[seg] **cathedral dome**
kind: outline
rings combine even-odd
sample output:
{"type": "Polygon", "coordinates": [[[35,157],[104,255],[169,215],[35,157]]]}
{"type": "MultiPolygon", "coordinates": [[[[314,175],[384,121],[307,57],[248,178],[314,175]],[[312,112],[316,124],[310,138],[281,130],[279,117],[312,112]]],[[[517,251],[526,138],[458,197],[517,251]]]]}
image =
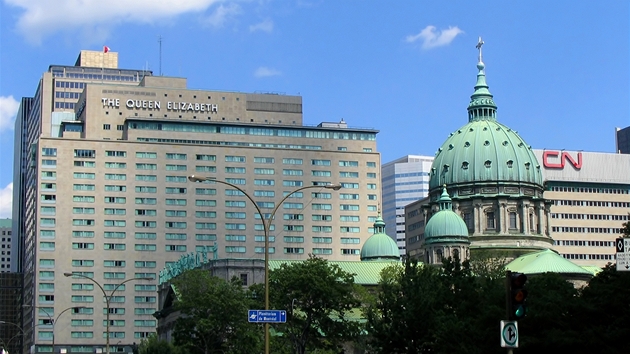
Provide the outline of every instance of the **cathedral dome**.
{"type": "Polygon", "coordinates": [[[460,242],[468,239],[469,231],[462,217],[452,211],[451,199],[448,194],[445,187],[442,194],[438,200],[440,210],[431,217],[427,223],[424,232],[425,244],[430,244],[436,242],[450,242],[448,241],[460,242]]]}
{"type": "Polygon", "coordinates": [[[497,107],[486,83],[485,68],[480,56],[477,66],[478,70],[477,81],[468,109],[468,123],[449,135],[445,142],[436,153],[430,174],[429,190],[434,193],[439,193],[439,188],[445,184],[450,187],[465,184],[477,184],[485,182],[505,182],[517,185],[529,185],[533,187],[542,188],[543,181],[541,169],[532,149],[515,131],[497,121],[496,116],[497,107]]]}
{"type": "Polygon", "coordinates": [[[385,224],[381,216],[379,215],[374,224],[374,234],[368,238],[361,249],[360,256],[361,261],[378,260],[400,260],[400,252],[395,241],[385,233],[385,224]]]}

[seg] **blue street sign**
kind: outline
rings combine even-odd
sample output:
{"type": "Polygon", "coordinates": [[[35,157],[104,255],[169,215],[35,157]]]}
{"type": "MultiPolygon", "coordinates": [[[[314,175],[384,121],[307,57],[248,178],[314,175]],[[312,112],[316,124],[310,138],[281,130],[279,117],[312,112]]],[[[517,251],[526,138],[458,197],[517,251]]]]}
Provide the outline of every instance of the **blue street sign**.
{"type": "Polygon", "coordinates": [[[286,323],[286,310],[248,310],[248,322],[253,323],[286,323]]]}

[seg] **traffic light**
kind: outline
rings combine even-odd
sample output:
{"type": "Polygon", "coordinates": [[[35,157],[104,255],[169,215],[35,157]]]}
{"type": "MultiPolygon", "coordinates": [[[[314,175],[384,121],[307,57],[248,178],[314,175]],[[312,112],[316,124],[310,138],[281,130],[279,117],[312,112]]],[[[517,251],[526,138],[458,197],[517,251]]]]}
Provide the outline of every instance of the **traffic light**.
{"type": "Polygon", "coordinates": [[[527,280],[527,276],[522,273],[513,273],[509,271],[507,272],[508,292],[507,294],[508,298],[507,304],[508,318],[511,321],[515,321],[524,317],[527,311],[526,303],[527,291],[525,288],[525,284],[527,280]]]}

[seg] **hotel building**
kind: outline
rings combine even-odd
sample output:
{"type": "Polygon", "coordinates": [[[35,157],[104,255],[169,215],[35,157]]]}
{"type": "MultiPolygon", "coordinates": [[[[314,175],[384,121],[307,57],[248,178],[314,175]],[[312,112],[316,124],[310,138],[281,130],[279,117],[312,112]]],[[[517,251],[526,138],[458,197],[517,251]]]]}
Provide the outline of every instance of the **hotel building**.
{"type": "Polygon", "coordinates": [[[142,71],[116,69],[114,62],[97,57],[116,53],[82,52],[76,66],[53,66],[45,73],[30,104],[22,109],[16,123],[16,135],[21,137],[15,165],[21,168],[15,198],[22,206],[13,230],[18,230],[22,252],[21,270],[25,273],[25,315],[26,346],[45,353],[62,347],[70,353],[91,353],[105,346],[107,333],[112,351],[123,351],[155,331],[156,291],[158,271],[190,252],[212,252],[208,257],[224,259],[262,259],[265,252],[263,222],[250,201],[237,189],[213,182],[191,183],[187,177],[194,175],[226,181],[247,192],[267,218],[278,207],[270,229],[270,259],[303,259],[312,253],[330,260],[358,260],[362,244],[372,234],[380,200],[380,156],[376,149],[376,130],[351,128],[344,122],[303,125],[301,96],[191,90],[183,78],[157,77],[142,71]],[[54,329],[46,322],[69,307],[80,307],[57,319],[54,329]],[[330,184],[341,184],[339,192],[323,187],[330,184]],[[106,308],[103,292],[110,294],[110,307],[106,308]],[[131,281],[117,288],[120,283],[136,278],[155,279],[131,281]],[[281,206],[276,204],[287,194],[292,194],[281,206]],[[110,62],[110,67],[98,67],[100,62],[110,62]],[[94,57],[82,65],[81,57],[94,57]],[[63,276],[72,272],[80,276],[63,276]]]}

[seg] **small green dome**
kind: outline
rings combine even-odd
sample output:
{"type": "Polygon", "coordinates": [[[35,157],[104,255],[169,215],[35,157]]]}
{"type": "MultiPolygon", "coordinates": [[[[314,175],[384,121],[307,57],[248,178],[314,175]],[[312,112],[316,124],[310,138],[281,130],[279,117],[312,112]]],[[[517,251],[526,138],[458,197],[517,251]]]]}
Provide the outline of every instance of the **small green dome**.
{"type": "Polygon", "coordinates": [[[442,194],[438,201],[441,209],[431,217],[427,223],[424,231],[425,237],[425,243],[439,242],[455,241],[461,241],[462,238],[468,238],[468,229],[464,221],[459,215],[452,211],[451,199],[448,194],[445,186],[442,194]]]}
{"type": "Polygon", "coordinates": [[[394,260],[400,260],[400,252],[394,239],[385,234],[385,224],[380,214],[374,222],[374,234],[367,239],[361,249],[360,256],[361,261],[378,260],[385,260],[389,259],[394,260]]]}
{"type": "Polygon", "coordinates": [[[517,132],[502,124],[497,122],[496,115],[497,107],[486,83],[485,66],[480,60],[477,66],[478,70],[476,86],[468,107],[468,123],[449,135],[443,145],[437,151],[432,166],[430,175],[429,190],[435,190],[445,184],[450,187],[455,184],[469,184],[475,182],[492,182],[503,181],[536,185],[542,189],[543,180],[541,168],[530,146],[519,136],[517,132]]]}

